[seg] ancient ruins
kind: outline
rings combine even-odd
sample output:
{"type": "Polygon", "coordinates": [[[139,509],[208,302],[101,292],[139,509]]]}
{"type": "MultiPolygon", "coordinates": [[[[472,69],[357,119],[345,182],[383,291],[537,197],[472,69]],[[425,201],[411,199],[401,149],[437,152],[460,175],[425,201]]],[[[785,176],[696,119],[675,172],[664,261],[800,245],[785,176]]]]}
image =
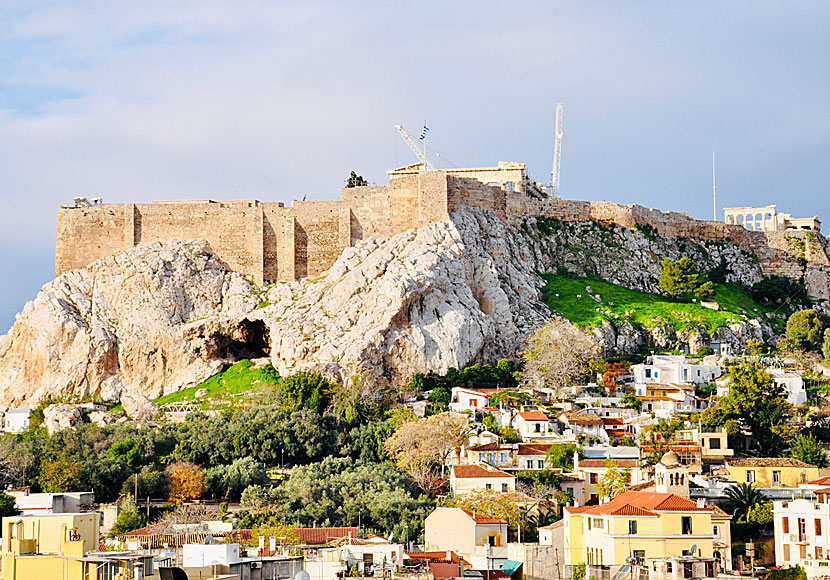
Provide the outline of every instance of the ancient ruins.
{"type": "Polygon", "coordinates": [[[809,218],[793,218],[791,214],[777,213],[776,204],[764,207],[746,207],[724,208],[724,223],[741,225],[752,231],[772,232],[790,230],[807,230],[821,232],[821,223],[817,216],[809,218]]]}
{"type": "Polygon", "coordinates": [[[564,221],[592,221],[608,226],[651,228],[657,235],[702,240],[729,240],[757,256],[766,274],[801,276],[788,236],[806,237],[800,248],[801,257],[810,262],[829,263],[823,245],[807,235],[821,232],[818,217],[801,220],[777,212],[775,207],[726,209],[726,222],[696,220],[686,213],[664,212],[634,205],[549,198],[543,189],[528,177],[524,164],[500,162],[496,167],[438,170],[425,170],[420,163],[388,171],[389,180],[386,185],[342,188],[340,201],[295,201],[288,207],[282,203],[253,200],[216,201],[206,200],[105,204],[97,200],[61,207],[58,212],[56,250],[56,275],[86,266],[95,260],[143,243],[176,239],[205,239],[228,266],[260,284],[319,276],[331,266],[344,249],[363,239],[389,237],[406,230],[445,220],[462,206],[490,210],[506,222],[517,222],[533,216],[554,218],[564,221]]]}

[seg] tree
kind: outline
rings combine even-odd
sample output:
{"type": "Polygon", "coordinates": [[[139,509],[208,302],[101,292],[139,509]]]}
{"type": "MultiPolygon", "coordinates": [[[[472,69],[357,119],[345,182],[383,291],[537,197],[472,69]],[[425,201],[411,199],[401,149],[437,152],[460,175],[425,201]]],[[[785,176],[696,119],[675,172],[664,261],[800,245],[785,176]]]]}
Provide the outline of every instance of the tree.
{"type": "Polygon", "coordinates": [[[142,459],[134,439],[130,438],[126,438],[113,444],[107,451],[106,456],[115,461],[120,461],[131,467],[135,467],[142,459]]]}
{"type": "Polygon", "coordinates": [[[280,389],[282,397],[282,408],[288,411],[296,411],[302,409],[308,409],[321,414],[328,406],[331,395],[334,390],[334,385],[317,373],[306,371],[302,371],[284,378],[280,383],[280,389]]]}
{"type": "Polygon", "coordinates": [[[435,493],[436,487],[450,454],[454,452],[459,455],[461,447],[468,441],[470,433],[468,418],[464,415],[446,412],[415,421],[404,423],[384,444],[386,451],[400,467],[409,471],[421,488],[428,493],[435,493]],[[435,466],[442,465],[442,471],[436,479],[435,466]]]}
{"type": "Polygon", "coordinates": [[[574,468],[574,453],[579,453],[581,448],[576,445],[572,444],[553,444],[546,453],[545,463],[548,468],[558,468],[564,471],[572,471],[574,468]]]}
{"type": "Polygon", "coordinates": [[[808,351],[819,352],[822,350],[827,324],[826,318],[815,309],[797,311],[791,315],[787,322],[787,326],[786,337],[788,345],[792,348],[808,351]]]}
{"type": "Polygon", "coordinates": [[[269,538],[279,538],[279,547],[290,547],[293,554],[294,547],[302,543],[302,535],[296,529],[279,524],[274,525],[260,526],[254,527],[251,531],[251,539],[247,544],[251,546],[257,546],[260,537],[269,538]]]}
{"type": "Polygon", "coordinates": [[[553,389],[556,398],[560,398],[563,391],[576,379],[585,375],[589,361],[599,356],[600,350],[597,342],[568,321],[551,319],[528,339],[527,348],[521,355],[525,363],[523,378],[524,383],[545,385],[553,389]]]}
{"type": "Polygon", "coordinates": [[[623,490],[630,481],[630,469],[621,470],[613,459],[609,458],[606,462],[606,471],[599,479],[596,488],[601,497],[612,499],[623,490]]]}
{"type": "Polygon", "coordinates": [[[752,509],[767,503],[770,500],[752,484],[743,483],[726,488],[725,493],[727,499],[720,504],[722,508],[733,516],[736,523],[745,523],[748,515],[752,509]]]}
{"type": "Polygon", "coordinates": [[[128,495],[123,502],[121,507],[121,511],[118,516],[109,533],[109,537],[112,538],[143,527],[146,523],[145,518],[137,507],[132,496],[128,495]]]}
{"type": "Polygon", "coordinates": [[[38,481],[42,490],[49,493],[57,493],[80,490],[82,468],[80,464],[71,461],[64,456],[51,461],[45,459],[41,465],[41,471],[38,481]]]}
{"type": "Polygon", "coordinates": [[[623,405],[623,407],[640,411],[642,408],[643,403],[641,399],[638,398],[633,394],[630,393],[623,396],[621,401],[623,405]]]}
{"type": "Polygon", "coordinates": [[[659,287],[672,297],[678,297],[694,291],[698,286],[699,274],[696,273],[694,263],[689,257],[684,257],[676,261],[666,258],[662,259],[662,272],[658,282],[659,287]]]}
{"type": "Polygon", "coordinates": [[[824,338],[822,348],[822,353],[825,360],[830,360],[830,328],[826,328],[824,334],[824,338]]]}
{"type": "Polygon", "coordinates": [[[827,467],[827,459],[826,452],[820,441],[812,433],[800,433],[790,442],[790,456],[805,463],[819,467],[827,467]]]}
{"type": "Polygon", "coordinates": [[[240,504],[244,507],[259,509],[277,503],[283,499],[284,495],[279,488],[257,485],[252,485],[244,489],[241,495],[240,504]]]}
{"type": "Polygon", "coordinates": [[[794,435],[794,430],[789,421],[792,414],[792,407],[787,401],[784,389],[773,382],[771,375],[756,362],[746,361],[730,368],[730,390],[728,395],[718,400],[717,404],[701,413],[701,423],[708,426],[723,425],[733,420],[751,430],[755,446],[765,456],[774,457],[787,448],[787,443],[794,435]]]}
{"type": "Polygon", "coordinates": [[[166,471],[168,478],[169,501],[179,504],[201,498],[204,488],[204,478],[200,467],[191,463],[181,462],[177,462],[169,465],[166,471]]]}
{"type": "Polygon", "coordinates": [[[234,499],[239,498],[244,490],[252,485],[264,484],[268,481],[263,465],[250,457],[242,457],[235,460],[228,465],[218,465],[207,469],[204,473],[205,486],[214,497],[230,498],[234,499]]]}
{"type": "Polygon", "coordinates": [[[368,185],[367,181],[360,175],[356,174],[356,171],[351,171],[346,184],[346,188],[352,188],[360,186],[364,186],[368,185]]]}
{"type": "Polygon", "coordinates": [[[0,518],[10,516],[16,515],[20,512],[16,508],[16,498],[5,493],[0,492],[0,518]]]}

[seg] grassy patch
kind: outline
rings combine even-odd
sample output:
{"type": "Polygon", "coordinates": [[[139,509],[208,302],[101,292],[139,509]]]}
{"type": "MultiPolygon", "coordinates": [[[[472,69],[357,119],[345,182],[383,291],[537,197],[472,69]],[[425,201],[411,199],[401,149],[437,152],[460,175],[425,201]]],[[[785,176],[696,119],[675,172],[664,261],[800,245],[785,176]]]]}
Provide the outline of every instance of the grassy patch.
{"type": "Polygon", "coordinates": [[[216,406],[235,398],[238,399],[247,394],[255,395],[265,390],[279,385],[280,377],[276,370],[270,365],[260,368],[253,368],[253,363],[249,360],[245,359],[233,365],[226,370],[211,377],[198,386],[180,390],[163,396],[154,401],[159,404],[190,402],[196,400],[195,393],[202,388],[207,389],[207,394],[199,399],[201,401],[216,406]]]}
{"type": "Polygon", "coordinates": [[[546,283],[542,290],[544,299],[553,312],[563,316],[581,327],[599,327],[605,319],[615,324],[627,319],[633,324],[649,328],[667,324],[678,330],[704,325],[710,333],[721,326],[760,316],[772,310],[755,302],[743,288],[734,284],[717,285],[713,300],[719,303],[721,310],[716,311],[697,304],[677,301],[660,295],[632,290],[600,280],[574,277],[561,274],[548,273],[542,275],[546,283]],[[603,303],[598,303],[589,296],[585,286],[591,286],[594,296],[599,296],[603,303]]]}

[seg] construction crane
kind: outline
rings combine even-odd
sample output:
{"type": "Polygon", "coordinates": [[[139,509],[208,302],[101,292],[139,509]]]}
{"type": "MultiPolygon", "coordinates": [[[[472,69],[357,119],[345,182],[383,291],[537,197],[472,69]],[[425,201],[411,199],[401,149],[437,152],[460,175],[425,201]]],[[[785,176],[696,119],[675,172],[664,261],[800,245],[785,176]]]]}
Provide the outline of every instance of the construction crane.
{"type": "Polygon", "coordinates": [[[555,137],[553,163],[551,175],[551,180],[548,187],[549,193],[552,197],[559,197],[560,173],[561,150],[562,138],[563,134],[562,127],[562,118],[563,104],[559,102],[556,106],[555,137]]]}
{"type": "Polygon", "coordinates": [[[424,166],[425,170],[433,170],[434,168],[429,162],[426,156],[426,148],[423,150],[419,149],[418,145],[406,129],[401,126],[403,125],[395,125],[395,127],[398,131],[403,139],[424,166]]]}

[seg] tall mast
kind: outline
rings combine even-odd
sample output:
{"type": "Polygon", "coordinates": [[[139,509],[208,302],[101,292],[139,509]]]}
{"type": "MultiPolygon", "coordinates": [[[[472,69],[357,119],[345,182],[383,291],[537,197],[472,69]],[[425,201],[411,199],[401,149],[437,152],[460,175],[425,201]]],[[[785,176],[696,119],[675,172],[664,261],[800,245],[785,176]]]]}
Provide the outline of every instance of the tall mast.
{"type": "Polygon", "coordinates": [[[559,197],[560,173],[561,148],[563,132],[562,125],[562,118],[563,104],[559,102],[556,106],[555,137],[553,163],[551,174],[551,180],[549,184],[549,192],[552,197],[559,197]]]}
{"type": "Polygon", "coordinates": [[[717,212],[716,193],[715,168],[715,152],[713,149],[712,156],[712,162],[713,184],[713,220],[716,221],[718,220],[717,212]]]}

